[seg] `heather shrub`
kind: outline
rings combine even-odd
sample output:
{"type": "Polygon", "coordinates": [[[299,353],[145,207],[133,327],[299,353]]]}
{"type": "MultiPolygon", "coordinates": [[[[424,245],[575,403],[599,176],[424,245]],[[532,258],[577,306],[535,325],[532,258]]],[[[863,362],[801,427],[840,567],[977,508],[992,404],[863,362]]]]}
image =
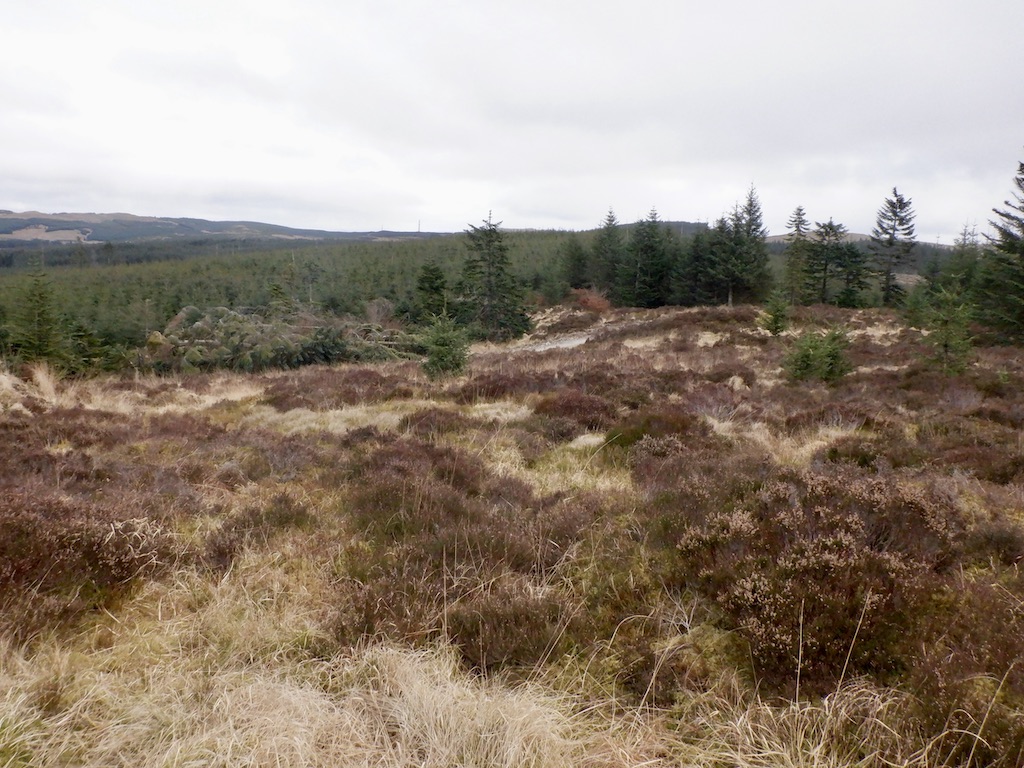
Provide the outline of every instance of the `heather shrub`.
{"type": "Polygon", "coordinates": [[[938,575],[954,565],[964,525],[957,510],[950,507],[947,500],[892,477],[868,478],[849,468],[828,473],[780,470],[752,495],[726,507],[713,506],[704,517],[692,516],[677,540],[679,582],[713,597],[733,627],[748,640],[758,677],[775,689],[787,689],[796,679],[799,661],[801,679],[808,690],[826,691],[843,675],[871,675],[884,681],[904,670],[912,655],[906,641],[919,624],[924,607],[941,582],[938,575]]]}
{"type": "Polygon", "coordinates": [[[565,598],[553,587],[539,585],[522,577],[507,575],[486,583],[462,596],[447,608],[446,625],[449,637],[460,650],[464,659],[474,668],[485,671],[511,666],[526,667],[535,665],[552,656],[560,656],[569,647],[565,627],[571,620],[571,612],[567,610],[565,598]]]}
{"type": "Polygon", "coordinates": [[[688,441],[699,441],[711,435],[711,428],[704,419],[684,406],[676,404],[666,403],[651,406],[634,414],[610,429],[606,436],[609,443],[626,448],[632,446],[645,437],[666,437],[672,435],[688,441]]]}
{"type": "Polygon", "coordinates": [[[523,370],[515,372],[486,372],[474,375],[466,382],[454,390],[453,395],[456,402],[466,404],[485,401],[519,397],[525,395],[552,391],[563,385],[559,380],[557,372],[549,371],[542,372],[523,370]]]}
{"type": "Polygon", "coordinates": [[[480,422],[453,410],[431,407],[419,410],[402,417],[398,425],[399,430],[422,438],[433,439],[445,434],[461,432],[481,426],[480,422]]]}
{"type": "Polygon", "coordinates": [[[925,460],[926,455],[916,443],[908,439],[905,430],[896,425],[883,424],[873,430],[858,430],[839,437],[819,452],[816,457],[832,463],[848,462],[876,472],[905,467],[918,466],[925,460]]]}
{"type": "Polygon", "coordinates": [[[727,383],[734,379],[737,379],[742,382],[744,386],[749,387],[753,385],[757,379],[756,372],[749,366],[734,362],[732,363],[719,363],[713,367],[704,374],[704,378],[708,381],[714,383],[727,383]]]}
{"type": "Polygon", "coordinates": [[[919,644],[921,657],[907,680],[907,687],[915,694],[910,714],[924,724],[928,731],[938,734],[932,750],[943,764],[982,766],[1020,766],[1024,760],[1024,720],[1020,717],[1024,702],[1024,672],[1019,661],[1024,655],[1024,613],[1021,609],[1024,585],[1016,572],[994,584],[987,580],[963,579],[949,586],[933,604],[919,644]]]}
{"type": "Polygon", "coordinates": [[[175,557],[172,538],[158,526],[146,518],[122,518],[93,505],[50,494],[36,484],[7,492],[0,500],[0,608],[0,623],[17,637],[24,639],[47,627],[67,622],[92,609],[111,606],[140,579],[167,565],[175,557]]]}
{"type": "Polygon", "coordinates": [[[587,394],[575,389],[563,389],[541,399],[534,408],[534,412],[539,415],[558,419],[568,419],[588,430],[600,430],[608,427],[616,415],[616,409],[613,403],[600,396],[587,394]]]}
{"type": "Polygon", "coordinates": [[[376,369],[362,366],[341,366],[332,367],[313,366],[273,377],[264,394],[264,402],[281,411],[303,408],[318,411],[329,410],[366,403],[376,403],[413,396],[414,392],[407,377],[397,375],[393,370],[387,375],[376,369]]]}

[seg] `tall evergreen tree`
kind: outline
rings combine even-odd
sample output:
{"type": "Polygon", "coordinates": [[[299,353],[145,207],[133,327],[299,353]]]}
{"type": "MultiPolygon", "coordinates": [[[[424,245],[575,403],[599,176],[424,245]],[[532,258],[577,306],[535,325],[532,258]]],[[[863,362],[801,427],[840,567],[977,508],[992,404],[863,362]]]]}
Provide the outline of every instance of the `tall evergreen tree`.
{"type": "Polygon", "coordinates": [[[787,222],[788,232],[786,236],[787,245],[785,252],[786,259],[783,282],[783,288],[784,294],[790,303],[795,304],[803,303],[806,296],[806,269],[808,254],[811,245],[810,236],[810,223],[807,219],[805,209],[799,204],[787,222]]]}
{"type": "Polygon", "coordinates": [[[11,340],[12,347],[21,358],[27,361],[46,360],[57,361],[61,354],[62,336],[61,323],[56,310],[51,282],[41,268],[37,268],[29,276],[28,284],[14,307],[11,340]]]}
{"type": "Polygon", "coordinates": [[[1020,162],[1014,182],[1016,190],[1013,194],[1013,199],[1004,201],[1005,210],[992,209],[998,218],[989,222],[997,234],[988,237],[992,246],[983,261],[975,294],[980,318],[988,324],[1006,333],[1015,340],[1024,340],[1024,162],[1020,162]]]}
{"type": "Polygon", "coordinates": [[[751,186],[743,205],[736,205],[727,219],[723,218],[716,223],[713,249],[718,277],[725,293],[725,301],[731,306],[736,300],[759,301],[767,295],[771,287],[766,240],[768,231],[764,226],[761,206],[755,190],[751,186]]]}
{"type": "Polygon", "coordinates": [[[680,250],[680,255],[675,263],[672,275],[672,289],[671,300],[675,303],[686,306],[712,305],[721,302],[716,292],[718,286],[711,241],[712,233],[707,229],[703,228],[696,231],[680,250]]]}
{"type": "Polygon", "coordinates": [[[979,266],[982,259],[983,251],[976,228],[965,223],[955,240],[949,259],[941,266],[937,281],[938,286],[946,289],[955,294],[964,294],[971,290],[977,277],[979,266]]]}
{"type": "Polygon", "coordinates": [[[896,281],[896,270],[909,262],[912,251],[916,243],[914,220],[916,215],[912,207],[910,198],[903,197],[894,186],[892,198],[886,198],[882,206],[877,212],[876,225],[873,229],[869,247],[873,255],[875,271],[880,280],[883,306],[891,306],[897,303],[904,293],[896,281]]]}
{"type": "Polygon", "coordinates": [[[570,288],[583,288],[590,285],[595,281],[591,269],[590,256],[576,235],[570,235],[563,243],[559,249],[560,253],[563,278],[570,288]]]}
{"type": "Polygon", "coordinates": [[[416,307],[418,319],[427,321],[445,314],[447,302],[447,283],[444,273],[435,260],[431,259],[422,266],[417,278],[415,293],[416,297],[416,307]]]}
{"type": "Polygon", "coordinates": [[[483,338],[494,341],[516,338],[529,330],[530,320],[525,310],[522,288],[511,272],[508,248],[500,228],[500,222],[494,223],[490,214],[481,227],[470,225],[466,231],[468,255],[464,264],[461,282],[462,304],[462,317],[477,329],[483,338]]]}
{"type": "Polygon", "coordinates": [[[835,302],[838,306],[851,308],[861,306],[861,296],[868,286],[868,271],[865,252],[852,242],[843,242],[836,248],[835,255],[836,274],[841,286],[839,293],[835,296],[835,302]]]}
{"type": "Polygon", "coordinates": [[[816,302],[828,303],[830,299],[830,286],[835,277],[845,249],[846,227],[830,218],[826,223],[816,222],[811,244],[808,250],[805,270],[807,294],[816,302]]]}
{"type": "Polygon", "coordinates": [[[638,222],[635,226],[623,260],[619,263],[618,276],[613,291],[617,304],[650,308],[661,306],[667,302],[671,269],[668,236],[658,217],[657,211],[653,207],[647,218],[638,222]]]}
{"type": "Polygon", "coordinates": [[[594,288],[603,291],[611,291],[618,278],[619,266],[625,257],[625,242],[621,228],[613,210],[610,208],[594,241],[591,251],[591,266],[590,270],[594,288]]]}

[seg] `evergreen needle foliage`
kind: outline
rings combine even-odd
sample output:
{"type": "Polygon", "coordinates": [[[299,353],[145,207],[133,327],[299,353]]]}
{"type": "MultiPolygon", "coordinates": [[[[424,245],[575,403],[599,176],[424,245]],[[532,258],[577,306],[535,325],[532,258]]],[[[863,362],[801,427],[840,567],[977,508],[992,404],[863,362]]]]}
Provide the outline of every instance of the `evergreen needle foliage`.
{"type": "Polygon", "coordinates": [[[947,375],[961,374],[966,370],[972,354],[973,344],[970,329],[972,308],[961,296],[941,288],[925,313],[925,326],[929,332],[927,340],[933,351],[933,359],[947,375]]]}
{"type": "Polygon", "coordinates": [[[765,314],[761,317],[759,322],[760,326],[774,336],[780,335],[789,328],[791,306],[784,293],[780,291],[775,291],[769,297],[765,305],[765,314]]]}
{"type": "Polygon", "coordinates": [[[422,365],[424,372],[432,379],[458,375],[464,372],[467,364],[469,343],[466,333],[455,325],[452,319],[445,315],[436,316],[421,336],[422,343],[426,350],[426,358],[422,365]]]}
{"type": "Polygon", "coordinates": [[[823,333],[817,332],[806,332],[797,339],[793,350],[785,360],[785,369],[791,378],[798,381],[814,379],[830,383],[837,381],[853,369],[844,352],[849,343],[845,331],[839,328],[833,328],[823,333]]]}

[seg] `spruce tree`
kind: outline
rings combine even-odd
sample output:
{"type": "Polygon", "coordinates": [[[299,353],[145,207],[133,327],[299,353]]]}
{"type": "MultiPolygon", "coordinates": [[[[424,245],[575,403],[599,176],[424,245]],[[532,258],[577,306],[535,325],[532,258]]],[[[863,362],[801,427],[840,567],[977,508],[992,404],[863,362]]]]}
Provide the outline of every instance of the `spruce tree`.
{"type": "Polygon", "coordinates": [[[591,271],[590,256],[579,240],[575,235],[571,235],[563,243],[559,249],[560,253],[562,272],[562,277],[570,288],[583,288],[591,285],[594,281],[591,271]]]}
{"type": "Polygon", "coordinates": [[[432,318],[442,315],[446,311],[447,297],[447,285],[444,273],[435,260],[431,259],[421,267],[417,280],[415,292],[417,316],[420,321],[428,321],[432,318]]]}
{"type": "Polygon", "coordinates": [[[787,222],[788,232],[786,236],[787,245],[785,252],[786,259],[783,282],[783,290],[790,303],[795,304],[803,303],[806,295],[806,267],[808,254],[811,244],[809,237],[810,231],[810,223],[806,217],[806,212],[802,205],[798,205],[787,222]]]}
{"type": "Polygon", "coordinates": [[[463,267],[461,283],[462,302],[461,311],[462,318],[487,340],[497,341],[517,338],[529,330],[530,320],[525,310],[522,288],[512,274],[507,246],[500,228],[500,222],[493,222],[490,214],[481,227],[470,225],[466,231],[468,255],[463,267]]]}
{"type": "Polygon", "coordinates": [[[716,292],[716,277],[714,266],[710,230],[703,228],[696,231],[681,250],[681,256],[677,259],[672,276],[672,302],[686,306],[713,305],[719,302],[716,292]]]}
{"type": "Polygon", "coordinates": [[[736,301],[759,301],[767,295],[771,288],[766,239],[768,230],[764,227],[761,206],[755,190],[751,186],[743,205],[737,204],[729,216],[720,218],[716,224],[712,234],[712,249],[715,273],[725,302],[731,306],[736,301]]]}
{"type": "Polygon", "coordinates": [[[55,307],[52,284],[40,267],[29,274],[29,282],[14,308],[11,338],[12,347],[19,356],[26,361],[47,360],[57,362],[61,355],[62,337],[61,324],[55,307]]]}
{"type": "Polygon", "coordinates": [[[905,197],[894,187],[892,191],[893,197],[885,199],[883,206],[877,212],[876,225],[872,231],[869,248],[873,255],[875,271],[880,281],[882,293],[882,302],[884,306],[894,306],[901,298],[904,293],[896,281],[896,270],[909,263],[912,250],[916,246],[914,220],[915,216],[910,199],[905,197]]]}
{"type": "Polygon", "coordinates": [[[650,308],[664,305],[667,301],[670,285],[671,263],[668,236],[658,217],[657,211],[653,207],[647,218],[638,222],[635,226],[623,260],[619,264],[618,275],[612,294],[620,305],[650,308]]]}
{"type": "Polygon", "coordinates": [[[617,280],[620,262],[625,258],[625,242],[621,228],[613,210],[610,208],[596,237],[591,250],[591,264],[590,271],[594,288],[601,291],[611,291],[617,280]]]}
{"type": "Polygon", "coordinates": [[[845,245],[846,227],[830,218],[826,223],[817,222],[807,254],[805,269],[805,285],[809,296],[816,302],[828,303],[830,299],[830,286],[836,275],[845,245]]]}
{"type": "Polygon", "coordinates": [[[1016,189],[1012,199],[1004,202],[1006,210],[992,209],[998,218],[989,222],[996,234],[988,238],[992,246],[982,263],[975,297],[980,317],[983,321],[1018,341],[1024,340],[1024,162],[1020,162],[1014,182],[1016,189]]]}

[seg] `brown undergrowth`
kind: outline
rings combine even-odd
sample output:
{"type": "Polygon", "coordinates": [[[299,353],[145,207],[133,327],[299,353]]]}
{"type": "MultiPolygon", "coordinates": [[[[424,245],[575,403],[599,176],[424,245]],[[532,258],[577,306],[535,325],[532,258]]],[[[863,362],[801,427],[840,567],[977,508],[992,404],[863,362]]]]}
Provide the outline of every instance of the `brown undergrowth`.
{"type": "Polygon", "coordinates": [[[755,307],[628,312],[589,305],[552,312],[539,340],[478,350],[461,378],[432,383],[410,363],[309,368],[285,373],[63,381],[43,369],[0,380],[0,765],[245,765],[1018,765],[1024,762],[1024,442],[1024,364],[1017,350],[982,347],[968,371],[952,378],[929,364],[921,336],[890,312],[800,308],[792,332],[774,338],[758,327],[755,307]],[[789,381],[784,363],[800,331],[846,327],[853,371],[835,383],[789,381]]]}

